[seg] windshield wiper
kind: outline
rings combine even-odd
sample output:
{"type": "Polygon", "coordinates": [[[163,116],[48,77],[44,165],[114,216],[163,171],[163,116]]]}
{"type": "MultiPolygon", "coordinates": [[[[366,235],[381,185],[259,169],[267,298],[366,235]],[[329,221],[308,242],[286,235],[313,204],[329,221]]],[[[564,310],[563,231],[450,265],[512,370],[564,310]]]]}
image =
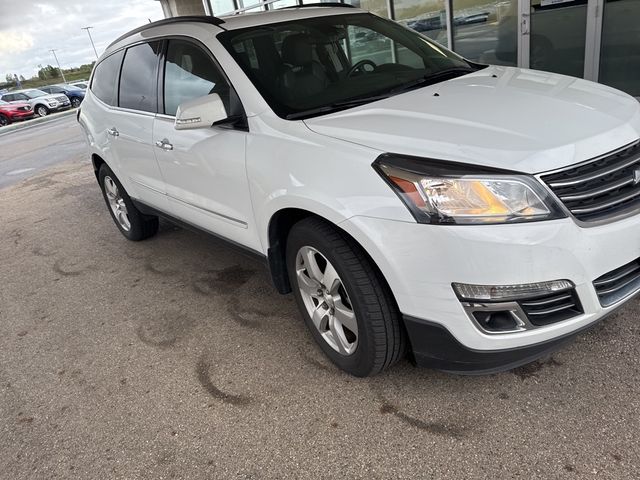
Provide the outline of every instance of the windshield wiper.
{"type": "Polygon", "coordinates": [[[390,90],[389,94],[396,94],[416,88],[431,85],[437,83],[446,79],[450,79],[470,73],[474,72],[477,70],[467,67],[456,67],[439,71],[432,74],[425,75],[407,83],[398,86],[390,90]]]}
{"type": "Polygon", "coordinates": [[[299,119],[299,118],[321,114],[334,112],[362,105],[383,99],[388,98],[388,93],[383,95],[379,95],[364,97],[359,97],[347,100],[336,102],[319,107],[288,114],[285,118],[289,120],[299,119]]]}

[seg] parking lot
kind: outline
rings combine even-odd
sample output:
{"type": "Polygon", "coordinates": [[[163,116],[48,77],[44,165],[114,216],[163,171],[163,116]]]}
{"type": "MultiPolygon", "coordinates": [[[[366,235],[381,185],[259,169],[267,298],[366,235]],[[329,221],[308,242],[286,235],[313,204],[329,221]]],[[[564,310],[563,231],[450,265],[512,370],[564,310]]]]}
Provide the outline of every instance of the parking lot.
{"type": "Polygon", "coordinates": [[[551,357],[510,372],[488,376],[466,377],[414,368],[407,360],[374,379],[356,379],[341,373],[324,358],[301,321],[291,296],[278,296],[261,264],[207,237],[163,223],[157,238],[138,243],[126,242],[110,220],[73,117],[0,136],[1,285],[0,294],[0,450],[1,478],[220,478],[224,479],[305,478],[638,478],[640,474],[640,304],[637,300],[551,357]]]}

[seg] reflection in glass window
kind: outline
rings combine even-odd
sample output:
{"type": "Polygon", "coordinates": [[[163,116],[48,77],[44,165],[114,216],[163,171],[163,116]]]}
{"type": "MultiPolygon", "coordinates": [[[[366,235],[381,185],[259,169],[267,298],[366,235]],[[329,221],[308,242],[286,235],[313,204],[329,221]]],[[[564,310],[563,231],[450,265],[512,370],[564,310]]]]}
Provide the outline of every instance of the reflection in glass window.
{"type": "Polygon", "coordinates": [[[219,94],[228,110],[229,86],[217,67],[208,55],[198,47],[188,42],[177,40],[170,40],[168,49],[165,67],[164,90],[164,109],[166,114],[175,115],[179,105],[185,101],[215,93],[219,94]]]}
{"type": "Polygon", "coordinates": [[[158,58],[161,42],[155,41],[148,43],[144,43],[130,47],[126,51],[120,76],[119,101],[119,107],[150,112],[157,112],[157,72],[158,58]]]}
{"type": "Polygon", "coordinates": [[[346,3],[353,5],[358,8],[365,10],[377,15],[385,18],[389,18],[388,6],[387,5],[387,0],[345,0],[345,4],[346,3]]]}
{"type": "Polygon", "coordinates": [[[107,57],[96,66],[91,85],[91,89],[95,96],[112,107],[117,105],[117,97],[118,79],[124,53],[124,49],[107,57]]]}
{"type": "Polygon", "coordinates": [[[448,46],[447,33],[445,0],[420,1],[408,0],[397,0],[394,2],[395,20],[421,33],[443,45],[448,46]]]}
{"type": "Polygon", "coordinates": [[[218,16],[227,13],[234,11],[236,7],[233,0],[210,0],[212,11],[213,9],[213,14],[218,16]]]}
{"type": "Polygon", "coordinates": [[[632,95],[640,97],[640,21],[640,2],[636,0],[607,0],[604,9],[601,58],[600,63],[600,82],[618,88],[632,95]]]}
{"type": "Polygon", "coordinates": [[[517,65],[517,0],[453,0],[453,34],[455,51],[466,58],[483,63],[502,65],[517,65]]]}

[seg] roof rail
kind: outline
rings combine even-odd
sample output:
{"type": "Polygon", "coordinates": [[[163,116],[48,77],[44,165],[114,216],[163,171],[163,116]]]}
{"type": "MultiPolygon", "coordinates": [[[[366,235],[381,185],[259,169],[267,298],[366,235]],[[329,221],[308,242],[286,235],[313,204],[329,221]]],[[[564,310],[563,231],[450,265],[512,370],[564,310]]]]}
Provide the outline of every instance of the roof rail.
{"type": "Polygon", "coordinates": [[[338,2],[324,2],[322,3],[312,3],[283,7],[282,7],[277,10],[288,9],[294,9],[312,7],[329,7],[356,8],[355,6],[350,4],[338,2]]]}
{"type": "Polygon", "coordinates": [[[224,23],[224,20],[217,17],[204,15],[200,15],[196,16],[180,16],[167,18],[146,24],[130,31],[122,35],[108,45],[107,49],[124,39],[130,36],[144,31],[150,28],[177,23],[190,22],[206,23],[218,26],[224,23]]]}

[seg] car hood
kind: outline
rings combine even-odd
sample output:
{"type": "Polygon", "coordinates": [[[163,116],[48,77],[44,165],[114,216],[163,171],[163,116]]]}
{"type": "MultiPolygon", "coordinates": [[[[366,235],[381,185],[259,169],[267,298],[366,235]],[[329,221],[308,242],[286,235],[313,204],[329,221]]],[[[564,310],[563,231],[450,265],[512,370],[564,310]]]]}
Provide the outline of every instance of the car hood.
{"type": "Polygon", "coordinates": [[[593,158],[633,142],[640,137],[640,104],[633,98],[617,90],[595,83],[566,76],[524,69],[492,66],[467,75],[341,112],[305,120],[306,125],[314,132],[370,147],[380,151],[481,165],[531,173],[544,172],[593,158]]]}
{"type": "Polygon", "coordinates": [[[11,102],[13,103],[1,104],[0,105],[0,110],[15,110],[21,107],[24,107],[31,108],[30,104],[29,103],[21,102],[11,102]]]}

